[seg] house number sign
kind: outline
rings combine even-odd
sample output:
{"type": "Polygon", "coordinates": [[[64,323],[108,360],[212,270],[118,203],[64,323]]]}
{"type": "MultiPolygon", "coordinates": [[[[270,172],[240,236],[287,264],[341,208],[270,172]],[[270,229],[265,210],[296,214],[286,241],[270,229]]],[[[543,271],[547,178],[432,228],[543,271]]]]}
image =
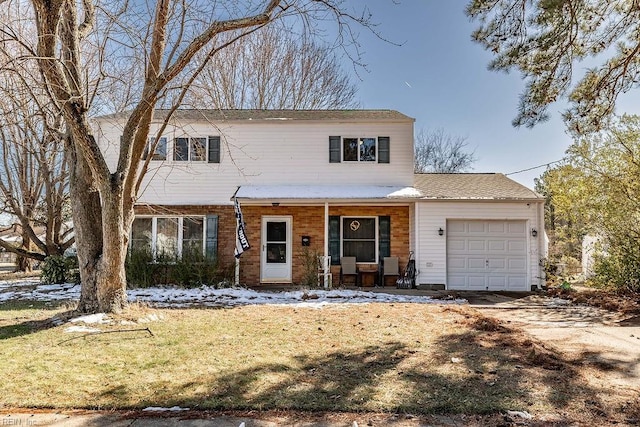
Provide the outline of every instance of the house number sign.
{"type": "Polygon", "coordinates": [[[360,222],[356,220],[353,220],[350,224],[350,229],[353,231],[357,231],[360,227],[360,222]]]}

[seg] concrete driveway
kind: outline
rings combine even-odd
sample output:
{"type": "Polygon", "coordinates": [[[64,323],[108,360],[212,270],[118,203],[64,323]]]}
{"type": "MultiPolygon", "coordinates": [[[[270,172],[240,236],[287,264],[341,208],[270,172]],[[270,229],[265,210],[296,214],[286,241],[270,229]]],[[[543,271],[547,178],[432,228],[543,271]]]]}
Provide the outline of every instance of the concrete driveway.
{"type": "Polygon", "coordinates": [[[602,373],[602,380],[610,382],[611,386],[621,387],[640,392],[640,317],[631,318],[596,307],[575,304],[568,300],[537,294],[524,294],[460,293],[460,297],[467,298],[472,306],[487,316],[495,318],[509,326],[521,329],[551,347],[564,354],[566,359],[579,363],[595,365],[602,373]]]}

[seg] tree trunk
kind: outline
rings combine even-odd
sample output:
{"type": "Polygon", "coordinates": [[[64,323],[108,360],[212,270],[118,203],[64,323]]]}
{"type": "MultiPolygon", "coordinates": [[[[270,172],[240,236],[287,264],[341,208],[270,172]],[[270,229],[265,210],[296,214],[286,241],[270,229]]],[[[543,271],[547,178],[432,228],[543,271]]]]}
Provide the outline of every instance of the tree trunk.
{"type": "MultiPolygon", "coordinates": [[[[32,272],[32,260],[29,258],[21,255],[17,255],[15,263],[16,265],[16,271],[21,272],[25,272],[29,273],[32,272]]],[[[27,251],[31,251],[31,238],[27,233],[23,232],[22,235],[22,248],[27,251]]]]}
{"type": "Polygon", "coordinates": [[[118,227],[118,210],[122,210],[122,204],[115,206],[111,203],[102,204],[98,190],[93,184],[90,171],[81,154],[74,149],[73,144],[68,142],[67,148],[71,156],[70,185],[73,217],[80,276],[82,285],[78,311],[88,313],[120,311],[126,304],[126,285],[124,257],[126,257],[127,241],[121,238],[122,234],[110,232],[109,246],[104,246],[103,225],[108,223],[110,231],[118,227]]]}

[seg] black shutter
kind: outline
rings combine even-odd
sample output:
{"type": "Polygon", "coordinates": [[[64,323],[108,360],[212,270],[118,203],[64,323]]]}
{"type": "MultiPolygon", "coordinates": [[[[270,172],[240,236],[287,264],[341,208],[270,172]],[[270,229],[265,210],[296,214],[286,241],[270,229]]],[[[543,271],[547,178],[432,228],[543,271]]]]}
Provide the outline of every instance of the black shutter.
{"type": "Polygon", "coordinates": [[[391,256],[391,250],[390,246],[391,242],[390,216],[380,216],[379,219],[379,256],[382,260],[382,258],[391,256]]]}
{"type": "Polygon", "coordinates": [[[329,163],[341,163],[341,147],[340,149],[341,141],[341,136],[329,136],[329,163]]]}
{"type": "Polygon", "coordinates": [[[220,136],[209,136],[208,141],[209,146],[208,147],[208,163],[220,163],[220,136]]]}
{"type": "Polygon", "coordinates": [[[339,265],[340,263],[340,216],[329,216],[329,254],[331,257],[331,265],[339,265]]]}
{"type": "Polygon", "coordinates": [[[390,163],[390,137],[378,137],[378,163],[390,163]]]}
{"type": "Polygon", "coordinates": [[[218,215],[208,215],[206,218],[206,232],[205,253],[207,258],[212,260],[217,258],[218,236],[218,215]]]}

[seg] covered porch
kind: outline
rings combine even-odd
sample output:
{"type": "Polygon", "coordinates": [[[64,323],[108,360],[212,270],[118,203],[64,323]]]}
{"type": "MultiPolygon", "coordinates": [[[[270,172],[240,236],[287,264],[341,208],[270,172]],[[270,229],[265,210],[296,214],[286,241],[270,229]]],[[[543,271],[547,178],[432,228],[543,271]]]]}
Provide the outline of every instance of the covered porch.
{"type": "Polygon", "coordinates": [[[386,257],[396,258],[400,267],[406,265],[414,244],[411,240],[413,201],[422,194],[411,187],[367,186],[241,186],[235,195],[242,208],[246,232],[253,249],[244,253],[240,260],[240,282],[247,284],[274,285],[297,285],[305,283],[311,274],[321,273],[321,286],[328,287],[332,285],[369,286],[384,285],[383,276],[379,274],[382,262],[386,257]],[[357,270],[354,275],[341,275],[342,261],[354,258],[357,270]],[[322,272],[318,272],[318,258],[322,272]]]}

